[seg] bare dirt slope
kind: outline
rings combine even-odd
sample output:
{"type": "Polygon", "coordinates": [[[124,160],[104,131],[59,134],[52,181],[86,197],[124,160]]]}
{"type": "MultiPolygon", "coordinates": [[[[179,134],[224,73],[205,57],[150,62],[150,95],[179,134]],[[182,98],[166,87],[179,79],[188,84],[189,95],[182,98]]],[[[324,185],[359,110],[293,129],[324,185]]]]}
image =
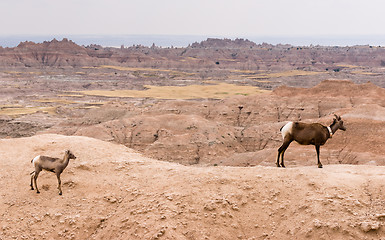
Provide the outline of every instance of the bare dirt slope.
{"type": "MultiPolygon", "coordinates": [[[[53,127],[39,131],[46,133],[86,136],[122,144],[152,158],[189,165],[196,164],[202,165],[253,166],[257,165],[274,166],[278,148],[283,143],[279,129],[289,121],[317,122],[327,126],[331,124],[335,113],[341,115],[347,131],[338,131],[321,149],[321,162],[325,164],[357,164],[385,166],[385,90],[371,83],[358,84],[348,81],[326,80],[312,88],[297,88],[284,86],[277,88],[272,92],[258,94],[254,96],[237,96],[219,100],[165,100],[143,106],[133,106],[120,101],[107,104],[78,117],[69,117],[53,127]]],[[[299,146],[294,142],[285,155],[288,165],[316,165],[316,155],[314,146],[299,146]]],[[[67,107],[65,111],[74,112],[77,110],[67,107]]],[[[8,124],[8,128],[15,126],[8,124]]]]}
{"type": "Polygon", "coordinates": [[[0,139],[0,182],[0,239],[187,239],[385,239],[385,167],[379,166],[325,165],[323,170],[315,166],[291,167],[284,169],[260,166],[254,167],[192,167],[146,158],[125,146],[85,137],[48,134],[16,139],[0,139]],[[44,172],[39,176],[40,195],[29,189],[31,166],[30,160],[38,154],[61,156],[66,149],[71,149],[77,157],[62,174],[63,195],[59,196],[56,187],[56,178],[52,173],[44,172]]]}

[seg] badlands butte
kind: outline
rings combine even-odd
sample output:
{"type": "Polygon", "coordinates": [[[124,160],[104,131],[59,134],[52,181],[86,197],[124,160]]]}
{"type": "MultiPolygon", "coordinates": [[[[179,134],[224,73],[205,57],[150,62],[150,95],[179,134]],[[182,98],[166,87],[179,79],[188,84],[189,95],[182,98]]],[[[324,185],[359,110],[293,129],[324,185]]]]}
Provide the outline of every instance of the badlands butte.
{"type": "Polygon", "coordinates": [[[0,48],[0,189],[0,239],[290,239],[385,239],[385,48],[380,46],[302,46],[258,44],[242,39],[210,39],[184,47],[131,46],[108,48],[96,45],[80,46],[68,39],[54,40],[41,43],[23,42],[13,48],[0,48]],[[293,142],[285,154],[286,169],[276,168],[275,162],[282,139],[279,129],[289,121],[316,122],[330,126],[334,114],[341,115],[347,131],[339,131],[321,147],[320,159],[325,168],[317,169],[315,146],[301,146],[293,142]],[[42,171],[38,180],[41,194],[30,190],[31,159],[38,155],[61,157],[68,148],[76,155],[61,176],[63,195],[58,195],[55,174],[42,171]]]}

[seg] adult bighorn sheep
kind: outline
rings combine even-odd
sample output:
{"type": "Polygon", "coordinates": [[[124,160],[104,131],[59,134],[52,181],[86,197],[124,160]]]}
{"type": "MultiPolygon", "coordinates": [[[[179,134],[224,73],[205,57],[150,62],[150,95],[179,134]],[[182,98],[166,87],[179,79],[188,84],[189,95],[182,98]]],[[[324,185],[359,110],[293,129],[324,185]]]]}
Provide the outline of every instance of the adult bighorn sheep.
{"type": "Polygon", "coordinates": [[[76,157],[72,154],[70,150],[66,150],[63,159],[44,156],[39,155],[34,158],[33,158],[31,162],[33,163],[35,169],[31,174],[31,190],[34,190],[33,183],[34,182],[37,192],[37,193],[41,193],[38,189],[37,183],[37,179],[39,174],[42,170],[50,171],[56,174],[58,182],[58,185],[59,195],[62,195],[61,185],[61,181],[60,176],[63,171],[67,166],[69,162],[70,159],[76,159],[76,157]]]}
{"type": "Polygon", "coordinates": [[[319,168],[323,168],[319,158],[320,146],[325,144],[326,141],[330,138],[332,138],[333,134],[339,129],[345,131],[346,129],[344,126],[340,116],[334,114],[335,116],[331,125],[327,127],[321,124],[317,123],[310,123],[310,124],[299,122],[290,122],[283,126],[280,130],[282,134],[283,139],[283,143],[278,150],[277,167],[285,167],[284,162],[284,154],[286,150],[289,146],[292,141],[295,141],[302,145],[315,145],[317,155],[318,165],[319,168]],[[278,162],[281,155],[281,164],[278,162]]]}

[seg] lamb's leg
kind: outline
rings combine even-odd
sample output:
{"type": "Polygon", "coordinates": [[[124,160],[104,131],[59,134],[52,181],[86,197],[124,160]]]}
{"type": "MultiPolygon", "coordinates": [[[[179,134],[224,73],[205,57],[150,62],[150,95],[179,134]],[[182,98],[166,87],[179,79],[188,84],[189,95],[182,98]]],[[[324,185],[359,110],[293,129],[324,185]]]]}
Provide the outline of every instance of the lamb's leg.
{"type": "Polygon", "coordinates": [[[60,173],[57,173],[56,176],[57,176],[58,184],[59,195],[62,195],[61,184],[60,173]]]}
{"type": "Polygon", "coordinates": [[[37,180],[39,173],[39,171],[35,171],[35,173],[33,177],[35,186],[38,194],[39,192],[40,194],[40,192],[37,185],[37,180]]]}
{"type": "Polygon", "coordinates": [[[318,163],[317,161],[318,167],[318,168],[322,168],[323,167],[321,162],[320,161],[319,154],[320,156],[320,145],[316,145],[315,148],[316,146],[317,158],[318,163]]]}

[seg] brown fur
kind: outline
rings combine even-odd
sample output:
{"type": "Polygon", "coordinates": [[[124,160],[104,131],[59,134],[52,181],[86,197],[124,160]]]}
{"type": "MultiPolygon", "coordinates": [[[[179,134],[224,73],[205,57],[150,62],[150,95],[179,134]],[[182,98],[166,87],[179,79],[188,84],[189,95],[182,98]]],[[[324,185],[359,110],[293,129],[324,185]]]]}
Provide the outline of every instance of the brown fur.
{"type": "MultiPolygon", "coordinates": [[[[283,143],[278,150],[277,167],[285,167],[284,162],[284,154],[286,150],[289,146],[292,141],[295,141],[302,145],[314,145],[316,149],[317,155],[318,167],[322,169],[322,165],[320,161],[319,156],[320,146],[324,145],[329,138],[331,138],[328,128],[318,123],[311,123],[293,122],[291,131],[287,133],[283,137],[283,143]],[[281,155],[281,164],[278,162],[281,155]]],[[[330,126],[330,128],[333,134],[339,129],[345,131],[346,129],[343,124],[343,122],[339,116],[335,115],[333,122],[330,126]]]]}
{"type": "Polygon", "coordinates": [[[70,150],[67,150],[64,155],[63,159],[44,156],[38,156],[34,158],[31,162],[33,162],[35,170],[31,173],[31,190],[34,190],[33,183],[34,183],[38,194],[39,193],[40,193],[37,186],[37,180],[39,173],[43,170],[50,171],[56,174],[58,181],[58,185],[59,195],[62,195],[60,175],[68,165],[70,159],[76,159],[76,157],[72,154],[70,150]]]}

